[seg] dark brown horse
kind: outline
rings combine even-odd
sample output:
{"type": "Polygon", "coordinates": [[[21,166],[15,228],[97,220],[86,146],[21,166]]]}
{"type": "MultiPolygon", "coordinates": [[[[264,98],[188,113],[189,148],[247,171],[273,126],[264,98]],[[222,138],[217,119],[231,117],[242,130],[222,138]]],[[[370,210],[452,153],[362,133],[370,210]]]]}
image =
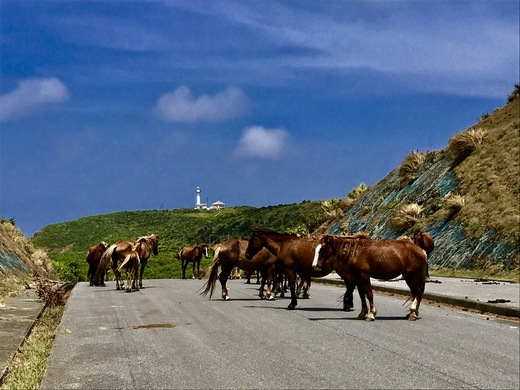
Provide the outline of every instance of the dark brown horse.
{"type": "Polygon", "coordinates": [[[95,278],[100,261],[102,256],[105,251],[109,246],[106,242],[99,242],[101,243],[91,246],[87,254],[86,259],[89,266],[88,270],[87,277],[90,281],[90,286],[99,285],[104,286],[105,273],[103,273],[99,278],[95,278]]]}
{"type": "Polygon", "coordinates": [[[315,251],[315,259],[313,265],[317,270],[333,265],[336,271],[342,278],[351,280],[357,286],[361,302],[362,308],[358,318],[369,321],[374,320],[377,312],[373,299],[373,293],[370,278],[389,280],[402,274],[412,294],[412,303],[407,318],[414,321],[418,316],[420,305],[424,291],[427,268],[427,257],[425,252],[410,240],[393,240],[385,241],[373,240],[364,234],[359,234],[352,236],[341,236],[325,235],[321,237],[315,251]],[[365,294],[371,307],[369,312],[365,298],[365,294]]]}
{"type": "Polygon", "coordinates": [[[118,271],[119,264],[123,262],[127,255],[134,251],[138,253],[140,259],[139,288],[143,288],[142,277],[147,264],[147,262],[152,252],[156,256],[158,253],[158,236],[154,234],[138,238],[136,242],[126,241],[119,241],[109,247],[104,253],[102,257],[96,274],[96,278],[109,267],[114,271],[114,275],[116,279],[116,288],[117,290],[121,289],[120,280],[120,275],[118,271]]]}
{"type": "Polygon", "coordinates": [[[194,247],[188,246],[184,247],[180,252],[173,255],[175,259],[176,258],[181,260],[182,275],[182,279],[186,279],[186,269],[189,262],[193,263],[192,264],[192,278],[195,279],[195,268],[197,268],[197,278],[201,280],[200,271],[200,264],[202,256],[208,259],[208,244],[201,244],[194,247]]]}
{"type": "MultiPolygon", "coordinates": [[[[222,290],[222,298],[226,300],[230,299],[226,284],[234,267],[237,267],[247,272],[260,271],[262,276],[262,281],[259,295],[262,299],[264,288],[268,276],[267,274],[273,270],[275,265],[275,257],[267,250],[259,252],[249,261],[245,256],[245,252],[248,242],[244,240],[232,239],[227,241],[213,246],[214,255],[209,278],[203,287],[201,294],[205,296],[209,293],[209,298],[211,298],[218,278],[221,284],[222,290]],[[218,268],[220,265],[221,271],[218,275],[218,268]]],[[[267,282],[267,299],[272,297],[269,284],[267,282]]]]}
{"type": "MultiPolygon", "coordinates": [[[[319,271],[312,267],[317,243],[314,239],[303,238],[289,234],[282,234],[266,229],[254,228],[248,238],[248,244],[245,255],[247,258],[251,258],[264,248],[271,252],[276,258],[287,278],[291,295],[291,302],[287,309],[294,309],[297,304],[297,299],[295,283],[296,277],[297,272],[303,280],[307,281],[309,289],[311,277],[322,277],[327,275],[334,270],[334,264],[330,263],[324,265],[319,271]]],[[[344,309],[347,310],[352,306],[352,293],[355,286],[351,284],[347,284],[347,292],[344,297],[344,309]]]]}

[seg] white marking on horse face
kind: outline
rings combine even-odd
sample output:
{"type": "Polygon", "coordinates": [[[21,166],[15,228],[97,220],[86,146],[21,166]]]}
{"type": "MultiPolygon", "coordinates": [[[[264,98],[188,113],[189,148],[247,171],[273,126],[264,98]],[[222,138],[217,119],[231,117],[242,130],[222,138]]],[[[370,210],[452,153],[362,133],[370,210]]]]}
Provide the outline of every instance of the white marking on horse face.
{"type": "Polygon", "coordinates": [[[315,249],[315,253],[312,265],[313,268],[318,269],[317,264],[319,256],[319,252],[322,246],[321,244],[318,244],[316,248],[315,249]]]}

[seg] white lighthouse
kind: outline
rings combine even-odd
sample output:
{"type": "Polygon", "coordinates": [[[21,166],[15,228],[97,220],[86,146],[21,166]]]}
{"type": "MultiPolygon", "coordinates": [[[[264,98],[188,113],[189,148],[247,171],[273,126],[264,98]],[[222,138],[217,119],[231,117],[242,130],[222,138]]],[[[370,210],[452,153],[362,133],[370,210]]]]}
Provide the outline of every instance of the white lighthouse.
{"type": "Polygon", "coordinates": [[[200,187],[197,187],[196,190],[196,207],[198,208],[200,204],[200,194],[201,192],[200,187]]]}
{"type": "Polygon", "coordinates": [[[200,187],[196,187],[196,203],[195,208],[198,209],[206,209],[207,207],[208,206],[204,203],[201,203],[200,196],[201,192],[200,187]]]}

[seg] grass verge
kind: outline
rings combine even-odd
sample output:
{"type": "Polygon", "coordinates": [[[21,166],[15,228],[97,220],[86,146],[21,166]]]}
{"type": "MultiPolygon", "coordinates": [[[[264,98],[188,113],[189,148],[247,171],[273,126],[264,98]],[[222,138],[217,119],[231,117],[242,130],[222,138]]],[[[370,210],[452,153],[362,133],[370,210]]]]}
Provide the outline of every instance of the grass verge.
{"type": "Polygon", "coordinates": [[[38,389],[40,385],[53,344],[56,334],[56,330],[60,323],[65,306],[62,305],[53,307],[47,307],[42,316],[37,322],[27,339],[10,364],[7,372],[1,384],[0,389],[38,389]]]}

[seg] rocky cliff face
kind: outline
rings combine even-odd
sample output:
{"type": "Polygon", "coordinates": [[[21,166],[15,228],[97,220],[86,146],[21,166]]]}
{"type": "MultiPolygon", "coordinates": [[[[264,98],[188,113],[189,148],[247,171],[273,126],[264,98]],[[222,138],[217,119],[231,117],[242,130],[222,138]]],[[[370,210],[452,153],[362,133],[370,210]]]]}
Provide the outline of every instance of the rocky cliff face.
{"type": "Polygon", "coordinates": [[[477,127],[484,135],[479,146],[455,159],[450,149],[424,154],[419,168],[410,180],[403,181],[402,167],[396,168],[377,184],[366,190],[358,200],[345,211],[343,216],[330,223],[326,229],[332,234],[352,233],[362,231],[377,239],[394,239],[402,235],[412,236],[414,229],[421,229],[432,234],[436,246],[429,259],[430,268],[475,268],[491,266],[509,270],[518,269],[520,256],[518,194],[519,159],[520,99],[517,99],[484,121],[466,131],[474,131],[477,127]],[[410,215],[408,221],[397,223],[396,216],[409,205],[415,205],[416,215],[410,215]],[[494,167],[477,169],[476,178],[470,178],[471,170],[483,162],[494,167]],[[507,156],[513,156],[509,162],[497,161],[503,159],[502,154],[509,147],[507,156]],[[449,202],[457,197],[459,204],[455,207],[449,202]],[[484,174],[488,168],[493,173],[484,174]],[[493,145],[501,142],[496,149],[493,145]],[[498,148],[501,152],[492,152],[498,148]],[[503,210],[502,215],[496,210],[503,210]]]}
{"type": "Polygon", "coordinates": [[[47,254],[43,250],[34,248],[30,242],[12,223],[0,220],[0,302],[3,297],[16,291],[18,286],[22,286],[34,278],[51,279],[58,279],[54,272],[53,266],[47,254]]]}

